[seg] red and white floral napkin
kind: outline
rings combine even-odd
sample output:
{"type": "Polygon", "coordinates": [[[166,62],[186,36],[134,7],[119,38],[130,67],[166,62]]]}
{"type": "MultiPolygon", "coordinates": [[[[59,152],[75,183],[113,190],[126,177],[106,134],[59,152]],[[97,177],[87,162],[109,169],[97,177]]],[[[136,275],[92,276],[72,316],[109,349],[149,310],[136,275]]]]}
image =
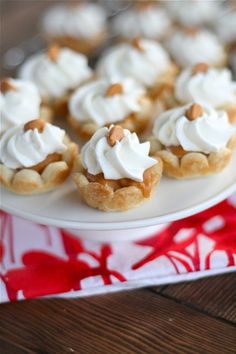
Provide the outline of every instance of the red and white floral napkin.
{"type": "Polygon", "coordinates": [[[185,219],[168,224],[157,234],[142,241],[129,243],[118,243],[104,244],[80,240],[67,232],[58,228],[39,225],[1,212],[0,217],[0,302],[19,300],[43,296],[75,297],[154,285],[165,284],[194,279],[205,276],[233,271],[236,271],[236,194],[229,199],[206,211],[185,219]]]}

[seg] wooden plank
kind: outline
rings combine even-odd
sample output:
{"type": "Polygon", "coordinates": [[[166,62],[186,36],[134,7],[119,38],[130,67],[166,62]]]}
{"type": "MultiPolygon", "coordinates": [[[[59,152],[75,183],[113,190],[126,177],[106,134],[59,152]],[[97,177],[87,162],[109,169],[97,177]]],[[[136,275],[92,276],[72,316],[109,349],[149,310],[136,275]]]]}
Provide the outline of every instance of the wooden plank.
{"type": "Polygon", "coordinates": [[[146,290],[127,292],[92,297],[84,299],[63,300],[55,299],[27,301],[13,304],[1,305],[0,328],[0,336],[11,342],[25,347],[38,353],[68,353],[72,352],[81,353],[171,353],[222,353],[227,354],[236,352],[236,327],[203,314],[176,302],[146,290]]]}
{"type": "Polygon", "coordinates": [[[166,286],[162,292],[163,295],[176,299],[197,309],[205,312],[213,316],[219,317],[232,322],[236,324],[236,277],[235,273],[232,273],[211,278],[199,280],[195,282],[189,282],[166,286]]]}
{"type": "Polygon", "coordinates": [[[21,353],[28,354],[36,354],[36,352],[26,349],[25,347],[19,346],[14,343],[10,343],[5,340],[0,338],[0,353],[3,354],[23,354],[21,353]]]}

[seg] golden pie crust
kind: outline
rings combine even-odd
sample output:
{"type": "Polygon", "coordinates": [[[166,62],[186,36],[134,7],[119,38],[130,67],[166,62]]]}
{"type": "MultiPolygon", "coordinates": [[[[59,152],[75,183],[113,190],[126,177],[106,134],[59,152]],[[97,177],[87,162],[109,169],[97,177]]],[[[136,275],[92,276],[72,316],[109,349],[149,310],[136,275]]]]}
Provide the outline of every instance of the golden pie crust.
{"type": "Polygon", "coordinates": [[[173,63],[171,63],[168,69],[163,74],[158,76],[156,83],[152,86],[154,87],[149,88],[148,92],[151,99],[155,101],[156,100],[162,98],[162,96],[166,90],[169,91],[174,85],[175,80],[177,75],[179,71],[178,67],[173,63]]]}
{"type": "Polygon", "coordinates": [[[42,104],[40,108],[40,117],[46,121],[46,122],[51,123],[52,123],[52,122],[54,118],[54,114],[53,110],[50,106],[42,104]]]}
{"type": "Polygon", "coordinates": [[[97,35],[92,38],[77,38],[69,36],[64,36],[50,37],[49,36],[48,41],[56,44],[61,47],[67,47],[73,50],[87,55],[91,55],[95,53],[106,41],[108,37],[108,33],[104,30],[103,32],[97,35]]]}
{"type": "Polygon", "coordinates": [[[125,211],[137,207],[145,201],[149,199],[152,194],[154,188],[159,182],[161,178],[163,168],[161,159],[157,156],[153,156],[159,162],[144,172],[144,182],[136,182],[129,179],[113,180],[106,180],[102,175],[92,176],[87,173],[83,168],[80,157],[77,162],[77,172],[72,176],[77,187],[79,193],[83,199],[89,206],[106,212],[117,211],[125,211]]]}
{"type": "MultiPolygon", "coordinates": [[[[50,162],[44,167],[41,172],[39,168],[39,172],[32,168],[26,168],[14,170],[7,167],[3,164],[0,164],[0,183],[9,190],[15,193],[20,194],[27,195],[43,193],[47,192],[54,189],[64,182],[71,173],[73,169],[78,153],[78,148],[76,144],[72,142],[71,143],[67,137],[65,141],[67,148],[61,155],[59,161],[50,162]]],[[[38,167],[39,163],[38,165],[34,167],[38,167]]]]}
{"type": "Polygon", "coordinates": [[[223,170],[227,166],[231,159],[233,152],[233,150],[236,146],[236,134],[231,139],[226,147],[222,149],[218,152],[213,152],[207,155],[199,152],[187,152],[178,154],[177,151],[173,151],[163,146],[153,137],[150,138],[151,146],[151,153],[155,153],[162,159],[163,163],[163,171],[165,175],[171,177],[179,179],[191,178],[196,177],[205,176],[217,173],[223,170]]]}
{"type": "MultiPolygon", "coordinates": [[[[151,100],[147,96],[143,96],[140,100],[142,107],[140,112],[134,112],[128,115],[124,120],[113,123],[121,126],[125,129],[127,129],[138,134],[142,134],[151,124],[152,122],[153,108],[153,104],[151,100]]],[[[85,140],[89,140],[99,127],[96,123],[90,121],[86,122],[80,122],[74,117],[69,115],[68,120],[70,124],[75,130],[79,137],[85,140]]],[[[108,126],[111,124],[109,122],[108,126]]]]}

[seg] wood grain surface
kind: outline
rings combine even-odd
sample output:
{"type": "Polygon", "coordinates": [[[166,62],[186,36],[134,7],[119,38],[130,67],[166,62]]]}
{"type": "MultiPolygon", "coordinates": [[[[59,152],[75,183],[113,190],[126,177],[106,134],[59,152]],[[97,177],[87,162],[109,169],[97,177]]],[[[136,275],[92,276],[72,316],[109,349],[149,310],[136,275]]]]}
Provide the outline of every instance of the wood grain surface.
{"type": "MultiPolygon", "coordinates": [[[[43,299],[0,305],[0,354],[11,354],[34,353],[40,354],[83,353],[87,354],[106,353],[110,354],[143,353],[185,353],[218,354],[236,353],[236,274],[229,274],[193,282],[146,289],[92,297],[81,299],[43,299]]],[[[40,14],[54,1],[34,0],[1,0],[1,63],[7,50],[33,37],[38,32],[38,21],[40,14]]],[[[8,74],[8,70],[1,66],[1,76],[8,74]]]]}

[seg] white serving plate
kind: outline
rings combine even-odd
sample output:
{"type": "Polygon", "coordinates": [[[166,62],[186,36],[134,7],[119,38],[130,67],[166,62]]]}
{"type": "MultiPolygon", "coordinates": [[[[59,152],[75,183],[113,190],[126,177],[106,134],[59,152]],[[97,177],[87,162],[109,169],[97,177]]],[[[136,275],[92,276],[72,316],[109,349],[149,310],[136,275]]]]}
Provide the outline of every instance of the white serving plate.
{"type": "Polygon", "coordinates": [[[84,204],[77,192],[72,180],[67,181],[62,187],[52,192],[45,194],[33,196],[18,196],[2,188],[1,191],[1,208],[9,213],[43,224],[80,230],[119,230],[136,229],[158,225],[187,217],[210,207],[223,200],[236,191],[236,152],[230,164],[222,173],[209,177],[181,181],[167,178],[162,179],[159,187],[151,199],[138,208],[125,212],[106,213],[91,208],[84,204]]]}

